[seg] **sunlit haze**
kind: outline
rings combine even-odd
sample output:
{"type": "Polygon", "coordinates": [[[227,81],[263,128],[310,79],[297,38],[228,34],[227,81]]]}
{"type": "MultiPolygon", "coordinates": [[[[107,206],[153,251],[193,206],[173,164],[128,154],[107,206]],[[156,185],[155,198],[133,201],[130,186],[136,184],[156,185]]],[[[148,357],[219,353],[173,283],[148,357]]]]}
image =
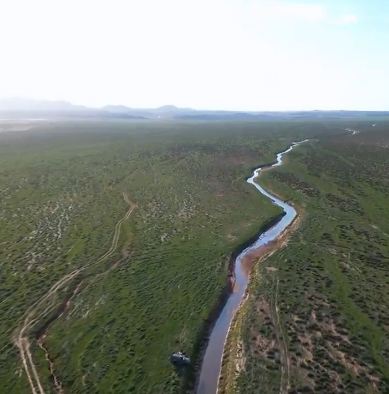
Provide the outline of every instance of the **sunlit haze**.
{"type": "Polygon", "coordinates": [[[65,100],[90,106],[121,104],[133,107],[154,107],[167,104],[204,109],[267,110],[336,109],[389,110],[389,2],[381,0],[270,1],[266,0],[167,0],[163,1],[141,0],[2,0],[0,4],[0,97],[28,97],[53,100],[65,100]]]}

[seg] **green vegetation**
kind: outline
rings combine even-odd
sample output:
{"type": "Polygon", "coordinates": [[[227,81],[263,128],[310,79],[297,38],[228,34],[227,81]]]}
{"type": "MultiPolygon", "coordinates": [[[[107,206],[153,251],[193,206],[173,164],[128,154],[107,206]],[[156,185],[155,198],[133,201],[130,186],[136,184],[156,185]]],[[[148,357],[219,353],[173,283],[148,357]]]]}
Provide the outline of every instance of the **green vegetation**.
{"type": "Polygon", "coordinates": [[[286,165],[265,174],[261,180],[267,187],[299,205],[302,218],[301,226],[292,236],[287,246],[255,267],[251,282],[249,299],[240,312],[231,335],[229,347],[230,355],[225,368],[234,367],[236,379],[230,379],[223,387],[225,392],[254,393],[302,392],[321,393],[384,393],[389,391],[389,285],[388,281],[389,245],[389,123],[381,122],[374,128],[368,123],[353,124],[352,128],[360,130],[360,134],[324,135],[292,152],[286,165]]]}
{"type": "Polygon", "coordinates": [[[19,337],[19,343],[29,339],[33,359],[42,385],[48,393],[54,389],[45,351],[53,362],[54,373],[67,392],[118,392],[164,393],[180,391],[184,381],[167,361],[171,352],[182,348],[196,361],[199,355],[200,333],[225,284],[229,256],[236,247],[256,233],[264,222],[279,212],[245,183],[245,178],[256,164],[273,160],[275,152],[289,145],[292,140],[323,131],[327,128],[319,124],[313,127],[307,123],[183,123],[104,121],[38,123],[32,130],[0,134],[0,257],[1,265],[0,296],[0,385],[5,392],[29,392],[29,383],[14,341],[19,337]],[[129,209],[122,193],[137,205],[120,227],[118,244],[106,258],[98,259],[111,248],[115,225],[129,209]],[[48,290],[61,279],[61,286],[46,298],[48,290]]]}
{"type": "Polygon", "coordinates": [[[295,140],[309,138],[313,140],[291,154],[287,165],[262,176],[267,186],[299,205],[304,221],[286,247],[255,268],[248,301],[239,314],[232,336],[239,344],[239,352],[229,352],[240,373],[226,391],[253,392],[278,392],[280,388],[320,392],[385,392],[388,388],[388,286],[387,279],[388,243],[388,123],[380,122],[375,129],[361,121],[229,122],[160,122],[94,121],[41,122],[28,131],[0,133],[0,385],[4,392],[30,392],[30,386],[20,356],[30,348],[39,379],[46,392],[54,392],[53,375],[68,392],[176,393],[193,386],[193,369],[182,377],[167,360],[172,351],[184,349],[198,366],[203,329],[225,285],[229,255],[279,211],[244,181],[255,165],[274,160],[274,154],[295,140]],[[362,130],[358,135],[345,134],[345,127],[362,130]],[[24,344],[22,354],[15,344],[24,344]],[[289,368],[280,368],[289,359],[289,368]],[[56,282],[59,288],[48,292],[56,282]]]}

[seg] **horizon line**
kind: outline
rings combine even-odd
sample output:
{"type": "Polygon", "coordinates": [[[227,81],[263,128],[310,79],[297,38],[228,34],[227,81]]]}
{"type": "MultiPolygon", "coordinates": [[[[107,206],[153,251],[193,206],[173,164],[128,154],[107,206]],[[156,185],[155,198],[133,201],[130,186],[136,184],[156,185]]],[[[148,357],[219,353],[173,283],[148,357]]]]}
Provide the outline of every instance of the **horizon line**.
{"type": "MultiPolygon", "coordinates": [[[[249,113],[260,113],[283,112],[366,112],[389,112],[389,109],[361,109],[331,108],[322,109],[318,108],[283,109],[242,109],[220,108],[198,108],[190,106],[180,106],[173,104],[164,104],[156,106],[130,106],[127,104],[114,104],[92,105],[76,103],[65,99],[44,99],[19,96],[10,96],[6,97],[0,97],[0,103],[6,101],[27,101],[34,102],[38,104],[64,104],[75,107],[81,107],[86,110],[98,110],[103,111],[108,107],[122,107],[131,110],[156,110],[165,108],[169,108],[180,110],[184,110],[200,112],[226,112],[249,113]]],[[[33,111],[61,111],[61,109],[49,109],[29,108],[24,108],[6,109],[0,108],[0,112],[33,111]]]]}

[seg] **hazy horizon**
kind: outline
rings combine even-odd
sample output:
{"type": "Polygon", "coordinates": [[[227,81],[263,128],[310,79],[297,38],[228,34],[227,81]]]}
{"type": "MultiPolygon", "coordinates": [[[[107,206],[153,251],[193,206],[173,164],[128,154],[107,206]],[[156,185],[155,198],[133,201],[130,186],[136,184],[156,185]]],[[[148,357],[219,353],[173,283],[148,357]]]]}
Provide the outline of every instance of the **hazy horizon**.
{"type": "Polygon", "coordinates": [[[64,101],[96,108],[106,105],[123,105],[132,108],[155,108],[166,105],[207,110],[258,111],[342,110],[389,110],[389,54],[387,47],[389,40],[389,3],[385,4],[381,1],[345,0],[341,1],[329,0],[308,1],[290,0],[217,0],[210,2],[203,0],[181,2],[177,0],[162,2],[151,0],[107,0],[78,2],[71,0],[64,2],[53,0],[6,0],[0,3],[0,42],[4,61],[0,63],[0,91],[2,97],[32,97],[38,100],[64,101]]]}
{"type": "Polygon", "coordinates": [[[182,107],[174,104],[175,103],[168,103],[153,107],[128,106],[124,104],[118,103],[113,104],[109,103],[97,106],[91,106],[81,103],[76,104],[68,100],[61,99],[57,100],[39,99],[27,97],[0,97],[0,111],[37,111],[54,110],[56,109],[55,105],[68,105],[72,107],[88,110],[103,110],[110,107],[123,107],[132,110],[156,110],[166,108],[166,109],[191,110],[200,112],[204,111],[215,112],[221,111],[230,112],[245,112],[249,113],[272,112],[340,112],[389,112],[389,109],[371,109],[367,110],[362,108],[358,109],[346,109],[342,108],[330,109],[322,109],[318,108],[310,109],[285,109],[281,110],[275,109],[269,109],[263,110],[257,109],[211,108],[182,107]],[[37,107],[28,107],[27,103],[33,103],[37,105],[37,107]],[[3,105],[8,102],[14,107],[7,107],[3,105]],[[50,104],[55,106],[52,108],[44,106],[50,104]]]}

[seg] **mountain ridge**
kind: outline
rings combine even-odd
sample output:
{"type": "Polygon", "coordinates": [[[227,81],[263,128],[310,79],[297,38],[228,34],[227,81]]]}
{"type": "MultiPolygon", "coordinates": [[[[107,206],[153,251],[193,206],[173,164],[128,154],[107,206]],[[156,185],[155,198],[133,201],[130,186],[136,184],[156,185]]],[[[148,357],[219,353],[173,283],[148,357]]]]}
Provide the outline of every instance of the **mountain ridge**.
{"type": "Polygon", "coordinates": [[[301,119],[310,118],[314,119],[329,118],[348,118],[378,116],[389,117],[389,111],[323,110],[285,111],[245,111],[223,110],[200,110],[186,107],[184,108],[170,104],[161,106],[156,108],[134,108],[119,104],[115,105],[111,104],[96,108],[73,104],[67,101],[61,100],[52,101],[48,100],[39,100],[23,98],[5,98],[0,100],[0,118],[13,116],[17,118],[36,116],[52,118],[59,117],[92,118],[90,117],[105,118],[148,119],[163,119],[196,120],[250,120],[301,119]]]}

